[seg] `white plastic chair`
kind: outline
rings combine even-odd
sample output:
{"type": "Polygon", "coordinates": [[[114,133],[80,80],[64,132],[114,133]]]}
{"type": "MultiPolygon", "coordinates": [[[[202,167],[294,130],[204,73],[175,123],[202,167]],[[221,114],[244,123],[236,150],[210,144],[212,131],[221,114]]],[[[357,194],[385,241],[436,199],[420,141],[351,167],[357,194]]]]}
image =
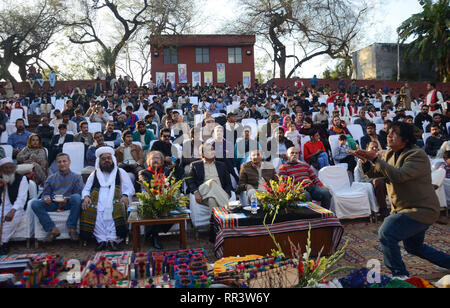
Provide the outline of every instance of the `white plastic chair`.
{"type": "Polygon", "coordinates": [[[23,111],[24,112],[22,109],[14,108],[16,109],[12,109],[11,112],[10,117],[8,122],[11,123],[15,123],[17,119],[22,119],[26,120],[25,119],[23,115],[23,111]]]}
{"type": "Polygon", "coordinates": [[[142,150],[143,148],[142,143],[138,141],[133,141],[132,143],[136,145],[139,145],[142,150]]]}
{"type": "Polygon", "coordinates": [[[371,208],[368,191],[366,185],[361,185],[355,182],[351,185],[346,169],[340,166],[323,167],[319,172],[319,178],[324,185],[329,188],[332,195],[331,205],[331,209],[339,219],[346,218],[354,218],[369,217],[371,214],[371,208]]]}
{"type": "Polygon", "coordinates": [[[91,122],[89,123],[88,124],[88,132],[89,132],[93,134],[97,132],[101,132],[102,131],[102,127],[101,123],[97,122],[91,122]]]}
{"type": "Polygon", "coordinates": [[[384,129],[384,124],[375,124],[376,126],[376,134],[379,134],[382,129],[384,129]]]}
{"type": "MultiPolygon", "coordinates": [[[[211,212],[209,207],[204,205],[198,204],[195,199],[195,195],[194,194],[190,194],[190,203],[191,217],[191,221],[193,226],[196,231],[201,228],[204,227],[209,227],[210,224],[211,212]]],[[[231,191],[231,197],[229,200],[230,202],[236,200],[236,197],[235,192],[231,191]]]]}
{"type": "Polygon", "coordinates": [[[253,126],[258,127],[256,119],[242,119],[242,125],[243,127],[248,126],[253,126]]]}
{"type": "Polygon", "coordinates": [[[426,145],[427,138],[428,139],[431,135],[431,133],[423,133],[423,136],[422,134],[424,144],[426,145]]]}
{"type": "Polygon", "coordinates": [[[348,125],[347,127],[349,131],[354,139],[354,140],[359,142],[359,144],[361,143],[361,139],[364,135],[363,129],[362,129],[361,125],[357,124],[355,125],[348,125]]]}
{"type": "Polygon", "coordinates": [[[13,156],[13,147],[10,145],[0,145],[4,150],[6,155],[6,157],[11,158],[12,160],[13,156]]]}
{"type": "MultiPolygon", "coordinates": [[[[56,240],[61,240],[70,239],[69,231],[66,224],[70,214],[70,210],[62,212],[48,212],[49,216],[54,223],[56,227],[57,227],[61,234],[56,240]]],[[[36,240],[35,244],[37,249],[38,244],[37,241],[42,241],[47,235],[47,231],[46,233],[33,211],[34,221],[34,237],[36,240]]],[[[79,224],[77,221],[77,229],[79,233],[79,224]]]]}
{"type": "Polygon", "coordinates": [[[84,143],[78,142],[72,142],[68,143],[63,144],[63,153],[65,153],[69,155],[71,161],[71,165],[70,167],[71,171],[77,174],[81,174],[81,172],[84,167],[85,150],[85,146],[84,143]]]}
{"type": "Polygon", "coordinates": [[[432,172],[432,184],[437,186],[439,188],[435,190],[435,191],[439,200],[440,206],[442,208],[447,208],[447,202],[446,193],[444,185],[444,183],[446,179],[446,173],[445,169],[439,168],[433,171],[432,172]]]}
{"type": "Polygon", "coordinates": [[[4,144],[7,143],[9,135],[8,137],[8,134],[6,130],[1,134],[0,141],[0,143],[4,144]]]}

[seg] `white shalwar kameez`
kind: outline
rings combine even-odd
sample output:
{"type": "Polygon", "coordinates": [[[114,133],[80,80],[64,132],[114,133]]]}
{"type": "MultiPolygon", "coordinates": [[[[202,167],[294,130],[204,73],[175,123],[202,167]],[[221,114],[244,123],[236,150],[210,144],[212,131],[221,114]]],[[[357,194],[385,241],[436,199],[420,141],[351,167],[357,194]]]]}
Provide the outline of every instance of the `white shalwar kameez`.
{"type": "MultiPolygon", "coordinates": [[[[12,208],[16,210],[13,220],[9,222],[4,221],[3,226],[2,239],[1,237],[2,243],[7,243],[16,231],[18,226],[23,219],[25,203],[26,203],[28,195],[28,191],[29,185],[26,177],[24,176],[21,181],[19,185],[18,195],[16,201],[12,205],[9,197],[8,192],[8,188],[4,189],[4,194],[6,194],[5,200],[5,204],[4,217],[9,213],[12,208]]],[[[3,199],[3,194],[2,193],[0,203],[3,199]]],[[[2,204],[0,207],[0,216],[1,212],[2,204]]]]}
{"type": "MultiPolygon", "coordinates": [[[[112,214],[112,203],[108,202],[110,190],[108,187],[100,187],[98,201],[96,223],[94,231],[94,236],[98,243],[112,241],[118,243],[122,240],[117,238],[115,225],[112,214]]],[[[134,186],[125,170],[119,168],[120,176],[121,174],[122,195],[127,195],[130,201],[135,192],[134,186]]],[[[82,199],[90,195],[91,189],[94,181],[95,171],[89,176],[82,194],[82,199]]],[[[98,167],[97,172],[102,172],[106,181],[112,183],[111,189],[115,189],[115,174],[113,179],[109,179],[114,173],[103,173],[98,167]]]]}

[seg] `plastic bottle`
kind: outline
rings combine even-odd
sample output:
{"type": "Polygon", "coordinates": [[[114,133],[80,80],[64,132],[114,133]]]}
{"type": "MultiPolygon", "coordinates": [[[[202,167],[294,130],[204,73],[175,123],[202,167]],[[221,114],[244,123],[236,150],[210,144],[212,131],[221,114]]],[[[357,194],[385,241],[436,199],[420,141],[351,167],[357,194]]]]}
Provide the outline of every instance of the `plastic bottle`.
{"type": "Polygon", "coordinates": [[[257,214],[258,208],[257,198],[254,194],[251,198],[251,213],[253,214],[257,214]]]}

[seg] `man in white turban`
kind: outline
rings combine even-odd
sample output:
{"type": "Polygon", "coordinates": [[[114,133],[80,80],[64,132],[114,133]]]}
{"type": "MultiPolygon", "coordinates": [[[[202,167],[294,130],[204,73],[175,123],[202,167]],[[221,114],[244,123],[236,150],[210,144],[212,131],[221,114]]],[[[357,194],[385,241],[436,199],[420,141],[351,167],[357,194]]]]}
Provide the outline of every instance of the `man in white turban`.
{"type": "Polygon", "coordinates": [[[80,236],[85,240],[95,237],[98,244],[96,251],[106,250],[117,251],[117,244],[126,237],[127,231],[127,207],[132,197],[135,193],[134,187],[127,173],[118,167],[113,148],[107,147],[101,147],[96,152],[96,163],[95,170],[89,177],[82,193],[83,202],[80,223],[80,236]]]}
{"type": "Polygon", "coordinates": [[[10,158],[5,158],[0,160],[0,170],[1,174],[0,181],[1,211],[3,220],[1,236],[0,255],[5,255],[9,253],[8,241],[14,234],[24,215],[24,209],[28,196],[28,188],[29,184],[27,178],[16,173],[16,166],[10,158]]]}

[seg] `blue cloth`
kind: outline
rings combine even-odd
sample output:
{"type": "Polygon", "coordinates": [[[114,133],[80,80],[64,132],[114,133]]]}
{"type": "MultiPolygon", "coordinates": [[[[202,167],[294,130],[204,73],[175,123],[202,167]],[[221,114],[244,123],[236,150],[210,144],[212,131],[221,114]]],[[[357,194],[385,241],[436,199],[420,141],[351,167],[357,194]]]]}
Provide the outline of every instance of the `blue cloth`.
{"type": "Polygon", "coordinates": [[[32,134],[31,132],[25,130],[23,134],[14,133],[9,136],[8,139],[7,143],[13,147],[13,149],[19,149],[21,150],[26,147],[29,136],[33,135],[32,134]]]}
{"type": "Polygon", "coordinates": [[[327,153],[323,152],[318,156],[318,160],[319,168],[321,169],[325,167],[330,166],[329,163],[329,161],[327,153]]]}
{"type": "MultiPolygon", "coordinates": [[[[45,232],[49,232],[55,227],[55,223],[51,219],[48,213],[51,212],[56,212],[60,207],[59,203],[52,202],[49,206],[42,200],[34,200],[31,205],[32,209],[38,218],[45,232]]],[[[77,229],[77,227],[81,211],[81,194],[73,194],[69,200],[64,204],[63,209],[66,211],[70,210],[70,214],[66,223],[67,227],[71,229],[77,229]]]]}
{"type": "Polygon", "coordinates": [[[84,117],[79,118],[81,119],[77,119],[76,116],[73,116],[71,119],[72,122],[76,123],[77,127],[77,130],[79,133],[80,129],[79,125],[82,121],[86,121],[86,118],[84,117]]]}
{"type": "Polygon", "coordinates": [[[130,129],[130,131],[134,131],[135,130],[136,122],[140,121],[139,120],[138,116],[134,114],[133,114],[128,118],[127,119],[125,123],[130,129]]]}
{"type": "Polygon", "coordinates": [[[314,200],[322,202],[321,203],[321,207],[328,209],[330,209],[331,201],[331,197],[332,199],[331,193],[326,189],[322,187],[315,185],[317,186],[311,186],[306,188],[306,192],[305,195],[307,200],[310,201],[314,200]]]}
{"type": "Polygon", "coordinates": [[[404,214],[395,214],[386,218],[378,233],[383,253],[385,265],[391,270],[393,276],[410,276],[403,261],[398,243],[403,240],[405,250],[410,254],[417,256],[443,268],[450,269],[450,255],[446,254],[424,244],[425,232],[430,226],[417,221],[404,214]]]}
{"type": "Polygon", "coordinates": [[[58,172],[49,176],[46,181],[42,197],[44,199],[48,196],[53,199],[55,195],[64,195],[64,197],[68,197],[74,194],[81,194],[84,187],[84,184],[81,175],[76,174],[70,171],[68,173],[64,174],[59,171],[58,172]]]}

